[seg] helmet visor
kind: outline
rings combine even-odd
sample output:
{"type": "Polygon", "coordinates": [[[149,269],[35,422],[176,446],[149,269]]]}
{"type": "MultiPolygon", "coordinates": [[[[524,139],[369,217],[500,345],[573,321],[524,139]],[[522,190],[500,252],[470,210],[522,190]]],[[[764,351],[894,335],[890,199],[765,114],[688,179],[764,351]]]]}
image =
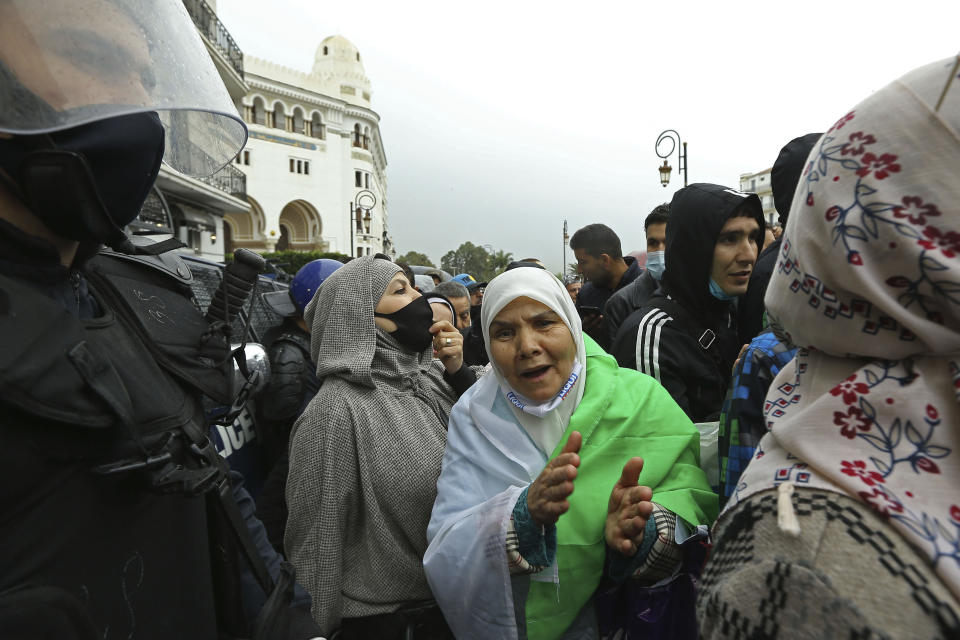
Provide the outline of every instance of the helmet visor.
{"type": "Polygon", "coordinates": [[[184,174],[200,177],[213,174],[232,160],[246,142],[247,131],[182,1],[178,0],[0,0],[0,132],[18,135],[29,135],[53,132],[120,115],[156,110],[166,129],[165,163],[184,174]]]}

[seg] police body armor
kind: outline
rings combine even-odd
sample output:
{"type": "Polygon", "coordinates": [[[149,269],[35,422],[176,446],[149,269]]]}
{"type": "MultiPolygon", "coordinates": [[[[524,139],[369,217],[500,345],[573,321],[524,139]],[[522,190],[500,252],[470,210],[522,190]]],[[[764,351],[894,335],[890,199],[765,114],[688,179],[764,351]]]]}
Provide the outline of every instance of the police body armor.
{"type": "Polygon", "coordinates": [[[223,631],[229,609],[239,608],[235,553],[207,498],[225,484],[225,466],[209,441],[200,392],[230,405],[232,372],[227,337],[212,328],[192,300],[185,280],[116,255],[102,254],[92,260],[87,271],[90,290],[102,309],[100,317],[80,321],[57,303],[16,280],[0,275],[0,400],[4,409],[0,422],[0,537],[5,543],[0,558],[0,592],[16,591],[23,595],[25,620],[38,624],[36,637],[63,633],[74,620],[74,633],[62,637],[84,637],[80,628],[109,629],[109,637],[210,638],[223,631]]]}

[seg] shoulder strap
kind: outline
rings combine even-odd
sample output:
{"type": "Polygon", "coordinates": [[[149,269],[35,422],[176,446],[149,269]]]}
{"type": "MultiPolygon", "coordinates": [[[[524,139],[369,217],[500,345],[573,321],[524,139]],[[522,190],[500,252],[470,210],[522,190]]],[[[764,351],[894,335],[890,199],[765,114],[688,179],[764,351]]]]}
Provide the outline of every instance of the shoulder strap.
{"type": "Polygon", "coordinates": [[[716,333],[711,329],[698,322],[696,318],[674,299],[666,295],[661,296],[657,295],[655,305],[671,316],[674,325],[693,339],[715,364],[719,371],[722,367],[722,357],[717,340],[716,333]]]}

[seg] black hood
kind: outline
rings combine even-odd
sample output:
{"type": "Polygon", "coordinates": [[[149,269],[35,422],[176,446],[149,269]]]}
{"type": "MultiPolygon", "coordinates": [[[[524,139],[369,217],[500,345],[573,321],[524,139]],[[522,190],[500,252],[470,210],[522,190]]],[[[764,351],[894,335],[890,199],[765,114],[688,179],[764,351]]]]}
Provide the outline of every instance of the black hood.
{"type": "MultiPolygon", "coordinates": [[[[666,231],[665,254],[665,269],[661,283],[662,289],[688,310],[700,316],[706,321],[727,308],[728,304],[713,297],[708,289],[715,244],[720,232],[726,222],[738,208],[747,207],[762,231],[765,227],[761,202],[757,194],[740,192],[725,186],[706,183],[695,183],[681,189],[675,193],[670,205],[670,219],[666,231]]],[[[762,250],[763,234],[758,252],[762,250]]]]}
{"type": "Polygon", "coordinates": [[[779,215],[779,219],[782,226],[786,225],[788,219],[790,207],[809,155],[822,133],[810,133],[792,140],[783,147],[771,171],[771,185],[775,206],[779,215]]]}

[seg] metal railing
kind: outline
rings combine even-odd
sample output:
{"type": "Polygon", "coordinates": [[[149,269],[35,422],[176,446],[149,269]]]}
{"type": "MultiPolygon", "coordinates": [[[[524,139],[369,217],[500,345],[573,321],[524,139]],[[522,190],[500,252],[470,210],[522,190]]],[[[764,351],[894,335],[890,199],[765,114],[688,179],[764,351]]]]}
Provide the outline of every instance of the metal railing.
{"type": "Polygon", "coordinates": [[[209,41],[229,62],[242,78],[244,74],[243,65],[243,54],[228,31],[208,4],[203,0],[183,0],[184,5],[198,29],[209,41]]]}
{"type": "Polygon", "coordinates": [[[246,176],[243,172],[228,164],[218,172],[210,176],[199,179],[209,185],[217,188],[229,194],[240,198],[244,198],[246,194],[246,176]]]}

